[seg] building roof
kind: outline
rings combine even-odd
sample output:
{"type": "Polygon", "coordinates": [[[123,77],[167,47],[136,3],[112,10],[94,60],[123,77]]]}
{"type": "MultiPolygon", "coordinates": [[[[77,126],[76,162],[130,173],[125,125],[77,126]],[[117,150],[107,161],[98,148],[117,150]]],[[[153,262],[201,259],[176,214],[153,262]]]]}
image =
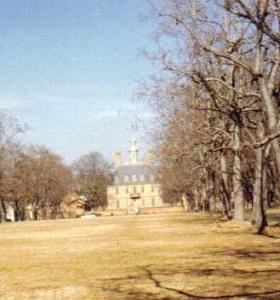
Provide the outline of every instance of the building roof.
{"type": "Polygon", "coordinates": [[[132,164],[122,165],[116,168],[115,172],[114,185],[131,184],[143,183],[152,182],[154,181],[155,168],[156,167],[151,165],[143,163],[140,163],[136,164],[132,164]]]}

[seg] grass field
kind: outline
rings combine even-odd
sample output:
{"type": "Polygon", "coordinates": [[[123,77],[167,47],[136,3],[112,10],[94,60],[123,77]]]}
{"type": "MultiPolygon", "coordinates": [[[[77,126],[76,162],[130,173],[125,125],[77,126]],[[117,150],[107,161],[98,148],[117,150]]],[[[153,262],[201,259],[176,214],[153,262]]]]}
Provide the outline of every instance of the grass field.
{"type": "Polygon", "coordinates": [[[240,226],[235,222],[222,223],[212,218],[198,214],[164,214],[156,215],[113,217],[102,217],[91,220],[65,220],[30,222],[0,225],[0,299],[67,299],[71,300],[80,299],[249,299],[280,299],[280,240],[272,238],[253,235],[247,226],[240,226]]]}

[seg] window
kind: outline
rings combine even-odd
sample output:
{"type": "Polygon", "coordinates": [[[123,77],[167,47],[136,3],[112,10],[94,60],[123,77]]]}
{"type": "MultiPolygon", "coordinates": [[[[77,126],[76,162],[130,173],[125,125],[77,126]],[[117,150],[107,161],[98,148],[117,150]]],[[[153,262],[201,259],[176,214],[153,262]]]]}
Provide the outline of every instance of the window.
{"type": "Polygon", "coordinates": [[[129,188],[127,186],[126,188],[126,194],[130,193],[129,192],[129,188]]]}
{"type": "Polygon", "coordinates": [[[143,184],[141,187],[141,192],[144,193],[145,192],[145,188],[143,184]]]}
{"type": "Polygon", "coordinates": [[[128,176],[126,174],[124,177],[124,182],[126,182],[126,184],[129,180],[128,176]]]}
{"type": "Polygon", "coordinates": [[[116,194],[119,194],[119,189],[120,188],[116,187],[116,194]]]}
{"type": "Polygon", "coordinates": [[[142,206],[145,206],[145,199],[142,199],[142,206]]]}
{"type": "Polygon", "coordinates": [[[154,180],[154,175],[150,175],[150,181],[153,182],[154,180]]]}
{"type": "Polygon", "coordinates": [[[152,198],[152,206],[155,206],[155,200],[156,199],[152,198]]]}
{"type": "Polygon", "coordinates": [[[132,181],[135,182],[137,181],[137,177],[134,173],[132,176],[132,181]]]}
{"type": "Polygon", "coordinates": [[[118,200],[116,203],[117,210],[118,209],[120,208],[120,204],[118,200]]]}
{"type": "Polygon", "coordinates": [[[151,188],[151,192],[154,192],[154,186],[152,184],[151,188]]]}
{"type": "Polygon", "coordinates": [[[137,191],[137,190],[136,186],[133,186],[133,193],[136,193],[137,191]]]}
{"type": "Polygon", "coordinates": [[[145,181],[145,177],[142,173],[140,176],[140,180],[141,182],[145,181]]]}
{"type": "Polygon", "coordinates": [[[119,184],[119,177],[116,176],[115,179],[115,184],[119,184]]]}

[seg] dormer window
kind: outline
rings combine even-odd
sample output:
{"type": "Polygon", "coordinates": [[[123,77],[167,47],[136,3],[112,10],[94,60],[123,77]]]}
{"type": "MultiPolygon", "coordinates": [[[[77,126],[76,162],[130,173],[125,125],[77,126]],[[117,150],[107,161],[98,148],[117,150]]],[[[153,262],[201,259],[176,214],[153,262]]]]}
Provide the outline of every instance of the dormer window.
{"type": "Polygon", "coordinates": [[[141,182],[145,181],[145,177],[142,173],[140,176],[140,180],[141,182]]]}
{"type": "Polygon", "coordinates": [[[154,175],[150,175],[150,181],[153,182],[154,180],[154,175]]]}
{"type": "Polygon", "coordinates": [[[115,184],[119,184],[119,177],[116,176],[115,179],[115,184]]]}
{"type": "Polygon", "coordinates": [[[137,181],[137,177],[134,173],[132,176],[132,181],[135,182],[137,181]]]}
{"type": "Polygon", "coordinates": [[[129,178],[126,174],[124,177],[124,181],[126,184],[129,180],[129,178]]]}

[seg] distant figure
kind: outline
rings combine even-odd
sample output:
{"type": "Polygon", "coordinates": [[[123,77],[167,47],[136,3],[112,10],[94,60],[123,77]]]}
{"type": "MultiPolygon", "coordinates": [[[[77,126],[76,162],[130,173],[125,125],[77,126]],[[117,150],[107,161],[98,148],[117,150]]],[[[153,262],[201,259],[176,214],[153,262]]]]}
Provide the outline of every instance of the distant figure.
{"type": "Polygon", "coordinates": [[[6,208],[6,220],[11,222],[15,222],[15,211],[13,206],[9,203],[7,203],[6,208]]]}
{"type": "Polygon", "coordinates": [[[27,220],[31,220],[30,221],[34,220],[34,208],[32,204],[30,202],[26,207],[26,212],[27,220]]]}

